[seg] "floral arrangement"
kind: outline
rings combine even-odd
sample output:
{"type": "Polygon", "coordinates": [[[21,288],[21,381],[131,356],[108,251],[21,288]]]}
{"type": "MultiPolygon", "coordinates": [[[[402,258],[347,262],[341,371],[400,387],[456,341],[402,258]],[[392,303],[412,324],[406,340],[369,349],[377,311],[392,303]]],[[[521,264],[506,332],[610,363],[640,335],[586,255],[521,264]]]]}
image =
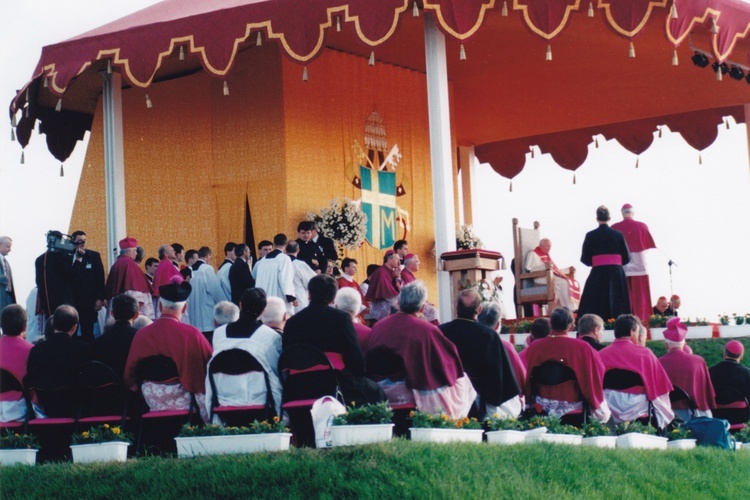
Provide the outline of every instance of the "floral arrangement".
{"type": "Polygon", "coordinates": [[[483,248],[483,243],[474,233],[471,225],[461,225],[458,230],[456,241],[458,249],[463,249],[467,250],[472,249],[478,249],[483,248]]]}
{"type": "Polygon", "coordinates": [[[750,447],[750,426],[747,426],[742,429],[734,434],[734,438],[735,438],[737,442],[748,443],[750,447]]]}
{"type": "Polygon", "coordinates": [[[348,250],[356,250],[364,243],[367,229],[367,216],[360,208],[360,203],[344,197],[342,202],[340,199],[333,199],[328,207],[321,209],[319,215],[312,212],[307,213],[308,220],[316,221],[322,234],[327,237],[332,239],[348,250]]]}
{"type": "Polygon", "coordinates": [[[504,321],[501,323],[502,325],[501,333],[530,333],[531,329],[532,321],[526,320],[516,320],[514,321],[504,321]]]}
{"type": "Polygon", "coordinates": [[[14,432],[10,429],[6,429],[0,437],[0,449],[40,449],[40,446],[35,436],[28,434],[21,434],[14,432]]]}
{"type": "Polygon", "coordinates": [[[586,437],[594,437],[607,436],[611,435],[611,431],[609,427],[603,423],[594,419],[590,419],[583,427],[583,435],[586,437]]]}
{"type": "Polygon", "coordinates": [[[687,326],[708,326],[708,320],[705,318],[697,318],[694,320],[690,320],[692,319],[688,317],[683,323],[687,326]]]}
{"type": "Polygon", "coordinates": [[[557,434],[582,435],[582,430],[572,425],[562,424],[559,418],[550,416],[537,416],[523,422],[523,426],[522,430],[529,430],[541,427],[546,427],[548,433],[557,434]]]}
{"type": "Polygon", "coordinates": [[[213,424],[202,426],[187,424],[183,425],[178,437],[224,436],[254,434],[284,433],[289,431],[279,417],[275,416],[271,421],[261,421],[255,420],[247,426],[222,426],[217,424],[213,424]]]}
{"type": "Polygon", "coordinates": [[[386,424],[391,422],[393,416],[393,412],[387,402],[383,402],[374,404],[369,404],[359,407],[352,401],[350,406],[347,406],[347,412],[342,415],[337,415],[334,420],[333,425],[354,425],[377,424],[386,424]]]}
{"type": "Polygon", "coordinates": [[[409,416],[412,420],[412,427],[417,428],[433,428],[456,429],[481,429],[481,423],[475,418],[470,419],[466,417],[458,419],[453,419],[443,411],[437,414],[422,412],[417,410],[410,412],[409,416]]]}
{"type": "Polygon", "coordinates": [[[499,418],[499,415],[496,413],[491,416],[485,419],[485,425],[490,431],[513,430],[521,430],[524,424],[519,420],[515,418],[499,418]]]}
{"type": "Polygon", "coordinates": [[[604,323],[604,329],[607,330],[614,330],[614,327],[616,319],[614,318],[608,318],[604,323]]]}
{"type": "Polygon", "coordinates": [[[467,280],[461,280],[459,283],[459,291],[472,289],[477,291],[481,298],[482,302],[497,301],[499,298],[496,287],[492,283],[485,279],[483,279],[476,282],[472,282],[467,280]]]}
{"type": "Polygon", "coordinates": [[[675,428],[668,432],[666,436],[669,441],[673,441],[685,439],[693,439],[694,437],[692,431],[684,427],[680,426],[676,426],[675,428]]]}
{"type": "Polygon", "coordinates": [[[657,435],[657,429],[652,426],[647,424],[645,425],[641,423],[636,421],[630,422],[627,421],[619,424],[615,427],[615,434],[619,436],[624,434],[631,433],[637,433],[649,435],[657,435]]]}
{"type": "Polygon", "coordinates": [[[111,426],[107,423],[100,426],[95,426],[86,431],[72,435],[72,445],[92,444],[96,444],[108,442],[125,442],[132,445],[132,435],[123,431],[119,426],[111,426]]]}
{"type": "MultiPolygon", "coordinates": [[[[733,313],[732,316],[732,320],[734,323],[734,325],[740,326],[744,324],[750,325],[750,314],[740,315],[733,313]]],[[[719,315],[719,320],[721,325],[726,326],[730,325],[730,319],[728,315],[719,315]]]]}
{"type": "Polygon", "coordinates": [[[652,328],[662,328],[666,327],[666,324],[670,316],[654,315],[649,316],[649,326],[652,328]]]}

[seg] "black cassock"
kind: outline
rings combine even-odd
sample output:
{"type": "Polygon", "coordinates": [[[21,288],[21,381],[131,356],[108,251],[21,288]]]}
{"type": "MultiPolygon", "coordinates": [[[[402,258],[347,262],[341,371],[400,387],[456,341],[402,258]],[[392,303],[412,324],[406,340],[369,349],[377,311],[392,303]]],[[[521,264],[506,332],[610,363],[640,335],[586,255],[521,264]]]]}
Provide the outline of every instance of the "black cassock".
{"type": "Polygon", "coordinates": [[[579,306],[578,313],[579,318],[585,314],[596,314],[606,321],[611,318],[616,318],[621,314],[627,314],[631,312],[626,276],[622,266],[630,262],[630,255],[626,242],[622,233],[611,228],[607,224],[602,224],[596,229],[587,233],[582,248],[581,262],[591,267],[595,256],[618,255],[623,259],[621,265],[601,265],[593,266],[585,284],[579,306]]]}

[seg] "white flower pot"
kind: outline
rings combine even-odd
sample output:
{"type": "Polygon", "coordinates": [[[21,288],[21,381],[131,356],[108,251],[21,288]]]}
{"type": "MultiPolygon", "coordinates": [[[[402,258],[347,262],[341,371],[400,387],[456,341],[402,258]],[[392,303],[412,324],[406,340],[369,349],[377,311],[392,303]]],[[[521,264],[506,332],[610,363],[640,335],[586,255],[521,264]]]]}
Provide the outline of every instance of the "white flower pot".
{"type": "Polygon", "coordinates": [[[466,442],[481,443],[483,431],[482,429],[449,429],[427,428],[409,428],[411,441],[433,442],[435,443],[466,442]]]}
{"type": "Polygon", "coordinates": [[[526,344],[526,340],[529,336],[531,334],[527,333],[514,333],[513,336],[515,345],[521,345],[525,346],[526,344]]]}
{"type": "Polygon", "coordinates": [[[36,457],[38,450],[34,449],[0,449],[0,464],[6,466],[19,464],[30,465],[34,465],[36,462],[36,457]]]}
{"type": "Polygon", "coordinates": [[[289,449],[291,433],[269,433],[267,434],[251,434],[219,436],[179,437],[175,438],[179,458],[183,458],[204,455],[237,454],[251,453],[267,451],[285,451],[289,449]]]}
{"type": "Polygon", "coordinates": [[[584,437],[582,440],[582,445],[586,446],[590,446],[604,448],[615,448],[617,443],[617,436],[595,436],[591,437],[584,437]]]}
{"type": "Polygon", "coordinates": [[[651,435],[639,433],[627,433],[617,437],[617,447],[620,448],[645,449],[667,449],[667,438],[651,435]]]}
{"type": "Polygon", "coordinates": [[[688,330],[686,338],[690,339],[707,338],[712,338],[713,327],[710,325],[706,326],[688,326],[688,330]]]}
{"type": "Polygon", "coordinates": [[[721,338],[734,338],[741,337],[750,336],[750,325],[745,324],[741,325],[719,325],[719,333],[721,338]]]}
{"type": "Polygon", "coordinates": [[[538,442],[542,442],[556,444],[581,445],[582,441],[582,435],[562,434],[546,433],[544,434],[539,434],[533,437],[531,442],[537,443],[538,442]]]}
{"type": "Polygon", "coordinates": [[[535,436],[547,433],[548,431],[547,427],[542,426],[534,429],[523,431],[523,433],[525,436],[525,441],[530,443],[534,441],[535,436]]]}
{"type": "Polygon", "coordinates": [[[82,463],[105,462],[113,461],[120,462],[125,462],[127,458],[128,443],[124,442],[115,441],[111,442],[93,444],[71,445],[71,449],[74,463],[82,463]]]}
{"type": "Polygon", "coordinates": [[[667,442],[667,449],[676,449],[683,450],[692,449],[696,447],[696,439],[678,439],[680,440],[675,440],[667,442]]]}
{"type": "Polygon", "coordinates": [[[603,330],[602,334],[602,338],[601,342],[605,343],[609,343],[614,342],[615,337],[614,336],[614,331],[612,330],[603,330]]]}
{"type": "Polygon", "coordinates": [[[394,424],[388,424],[345,425],[335,425],[331,428],[332,436],[332,446],[344,446],[359,445],[389,441],[392,437],[394,424]]]}
{"type": "Polygon", "coordinates": [[[511,445],[525,442],[527,437],[525,431],[511,430],[500,430],[496,431],[490,431],[486,432],[487,440],[487,444],[511,445]]]}
{"type": "Polygon", "coordinates": [[[650,339],[653,340],[664,340],[664,338],[663,334],[666,329],[667,328],[657,328],[653,327],[655,328],[650,328],[650,339]]]}
{"type": "Polygon", "coordinates": [[[750,453],[750,443],[744,442],[746,443],[740,442],[736,442],[736,446],[735,451],[741,451],[746,453],[750,453]]]}

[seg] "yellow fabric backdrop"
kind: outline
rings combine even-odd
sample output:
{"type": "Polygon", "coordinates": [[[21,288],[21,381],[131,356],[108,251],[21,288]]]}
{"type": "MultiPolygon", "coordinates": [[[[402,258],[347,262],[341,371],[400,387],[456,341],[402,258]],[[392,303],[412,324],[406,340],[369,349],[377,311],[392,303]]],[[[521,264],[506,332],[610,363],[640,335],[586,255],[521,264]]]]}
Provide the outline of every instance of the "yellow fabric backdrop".
{"type": "MultiPolygon", "coordinates": [[[[363,143],[365,118],[375,109],[384,119],[389,147],[397,143],[403,156],[397,170],[397,181],[406,187],[406,195],[398,197],[398,205],[409,213],[411,226],[407,239],[424,264],[419,276],[429,284],[432,299],[436,299],[436,258],[432,255],[434,242],[425,75],[381,62],[370,68],[365,59],[329,50],[309,66],[309,81],[302,82],[302,67],[283,58],[272,43],[241,53],[227,80],[230,95],[223,96],[223,82],[202,73],[153,85],[147,89],[154,108],[146,109],[144,89],[130,89],[123,92],[127,232],[145,248],[147,256],[155,256],[159,244],[177,242],[194,249],[206,244],[214,250],[214,265],[222,262],[224,242],[243,239],[245,196],[249,200],[256,243],[281,231],[296,238],[296,224],[305,218],[307,210],[318,210],[337,197],[360,198],[360,191],[351,184],[353,140],[363,143]]],[[[106,240],[101,106],[94,123],[70,228],[83,228],[89,235],[91,248],[104,250],[106,240]]],[[[359,251],[346,253],[359,261],[361,281],[367,264],[382,263],[383,253],[365,244],[359,251]]]]}

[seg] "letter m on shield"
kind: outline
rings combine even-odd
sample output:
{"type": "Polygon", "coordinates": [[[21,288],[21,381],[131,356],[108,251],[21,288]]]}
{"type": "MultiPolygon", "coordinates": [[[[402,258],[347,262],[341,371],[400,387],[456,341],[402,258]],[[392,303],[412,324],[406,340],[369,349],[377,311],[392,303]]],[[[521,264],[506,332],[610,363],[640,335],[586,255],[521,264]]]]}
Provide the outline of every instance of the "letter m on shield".
{"type": "Polygon", "coordinates": [[[396,239],[396,176],[394,172],[376,170],[360,166],[361,188],[361,209],[368,217],[366,239],[371,245],[378,249],[384,249],[392,247],[396,239]]]}

